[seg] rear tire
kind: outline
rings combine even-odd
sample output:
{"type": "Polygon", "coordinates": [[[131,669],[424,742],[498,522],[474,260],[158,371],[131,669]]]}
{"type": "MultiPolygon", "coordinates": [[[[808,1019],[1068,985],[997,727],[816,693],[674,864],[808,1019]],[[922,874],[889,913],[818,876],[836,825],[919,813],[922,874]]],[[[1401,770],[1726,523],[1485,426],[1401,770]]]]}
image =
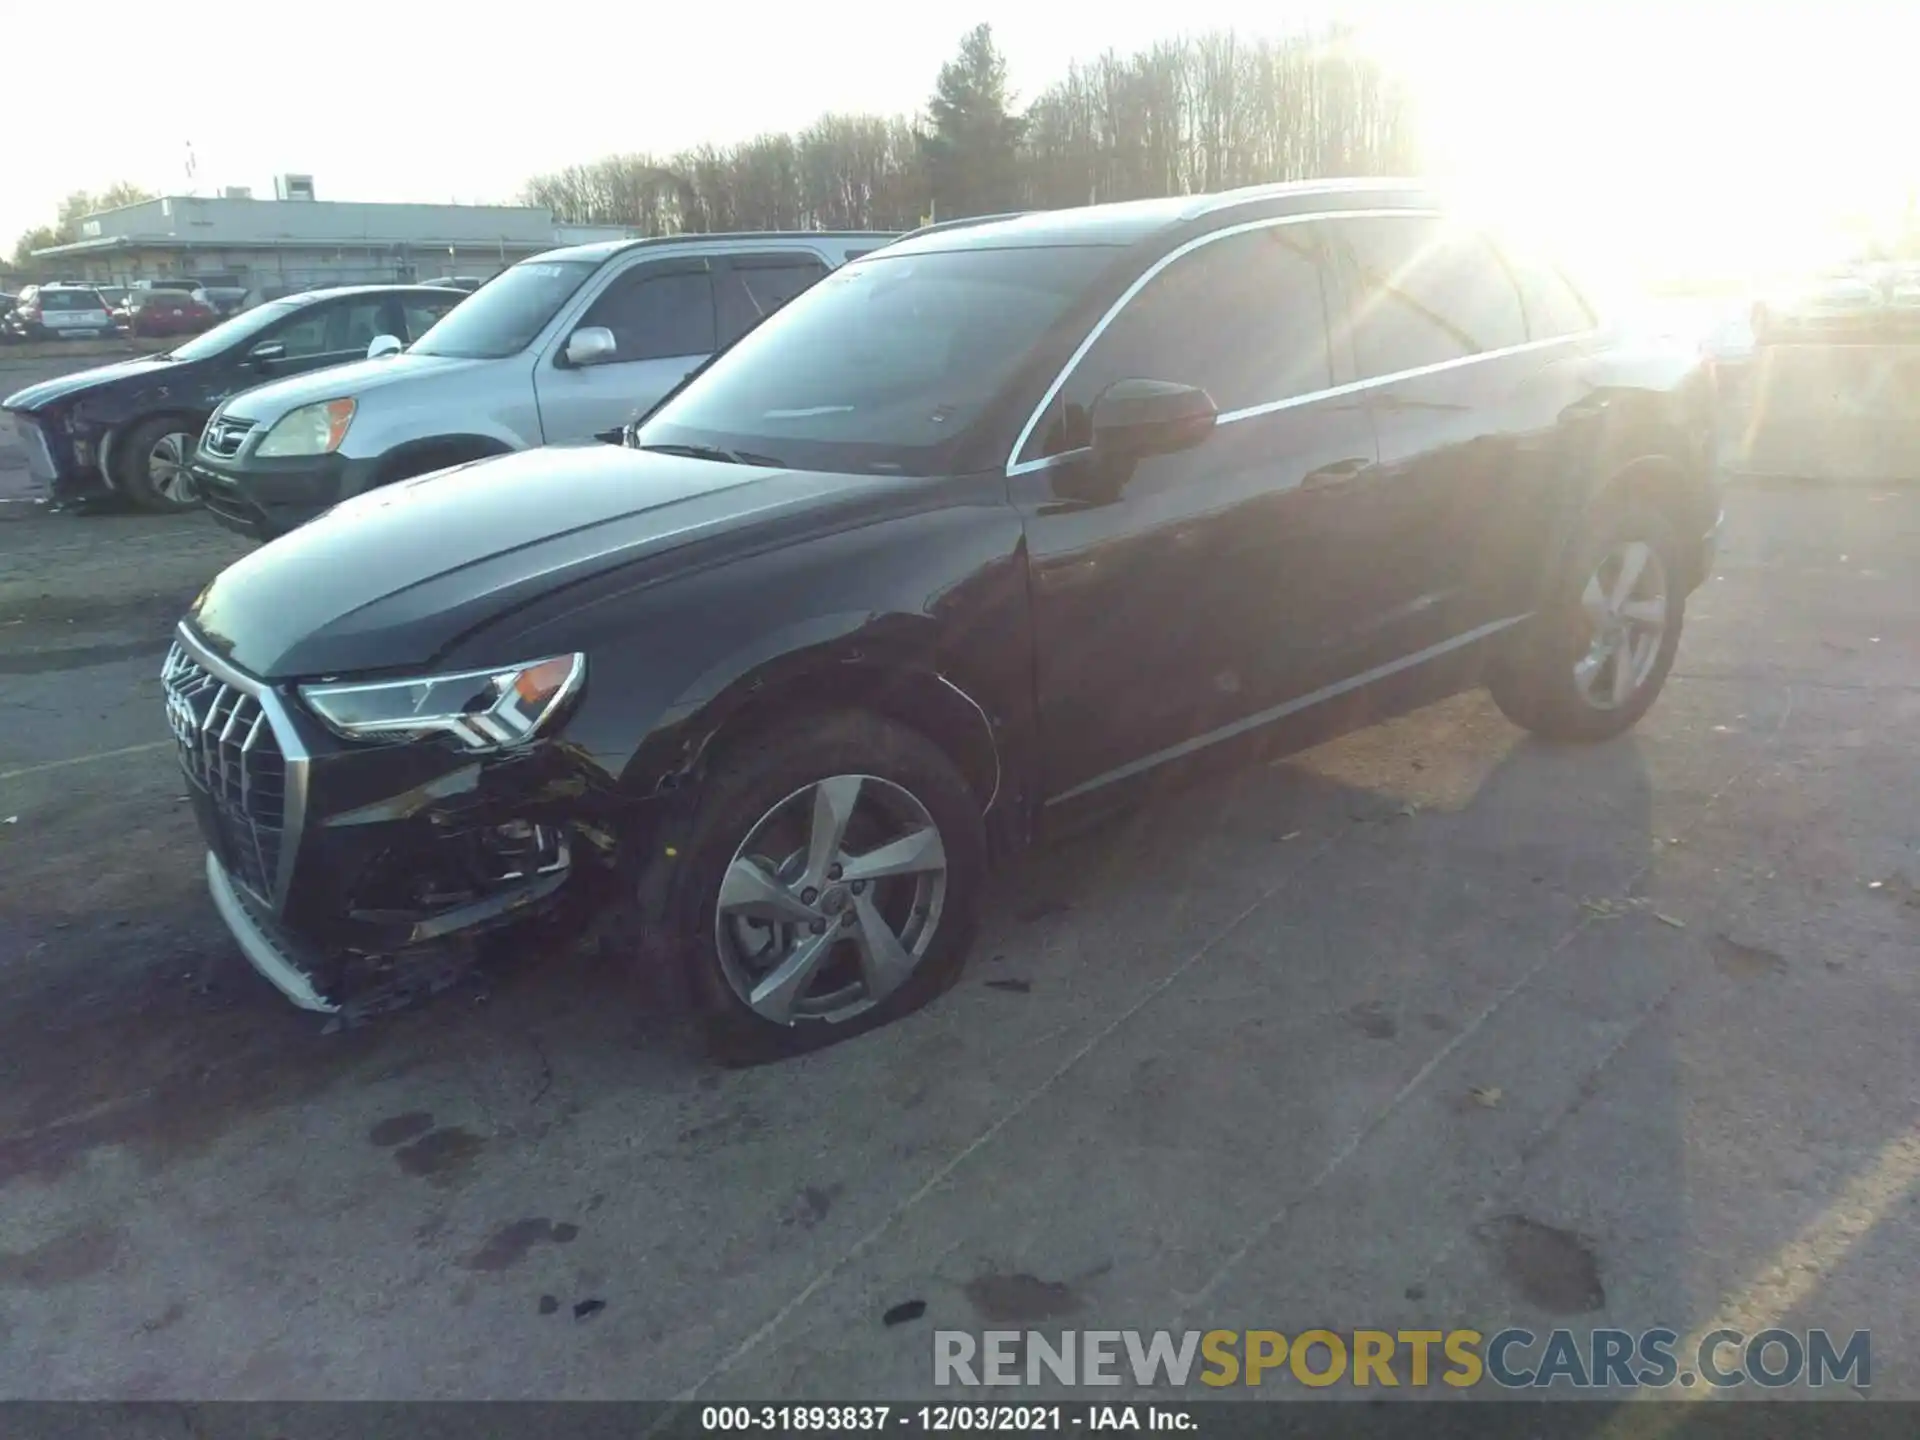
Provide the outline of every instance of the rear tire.
{"type": "Polygon", "coordinates": [[[199,507],[201,500],[188,468],[198,440],[198,429],[187,417],[161,416],[139,423],[120,438],[115,454],[118,488],[137,508],[154,513],[177,513],[199,507]]]}
{"type": "Polygon", "coordinates": [[[875,1028],[919,1008],[956,978],[971,944],[986,865],[984,825],[979,802],[952,760],[921,734],[863,711],[808,718],[716,757],[682,846],[653,861],[671,866],[664,892],[668,942],[685,966],[695,999],[717,1022],[717,1039],[790,1054],[875,1028]]]}
{"type": "Polygon", "coordinates": [[[1628,503],[1599,512],[1573,546],[1543,608],[1528,623],[1514,650],[1489,678],[1489,688],[1498,707],[1514,723],[1548,740],[1598,744],[1633,727],[1657,699],[1674,659],[1684,623],[1686,567],[1672,527],[1661,514],[1641,504],[1628,503]]]}

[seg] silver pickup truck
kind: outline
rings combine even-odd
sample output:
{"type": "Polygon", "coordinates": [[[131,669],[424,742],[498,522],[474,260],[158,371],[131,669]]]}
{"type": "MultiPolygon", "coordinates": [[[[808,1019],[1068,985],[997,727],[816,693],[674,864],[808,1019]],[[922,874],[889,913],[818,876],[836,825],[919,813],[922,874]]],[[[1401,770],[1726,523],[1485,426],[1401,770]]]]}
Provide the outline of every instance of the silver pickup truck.
{"type": "Polygon", "coordinates": [[[226,527],[263,540],[284,533],[366,489],[497,454],[545,445],[618,441],[624,425],[760,319],[839,265],[890,242],[891,234],[802,232],[669,237],[555,249],[513,266],[477,290],[410,346],[379,336],[363,362],[267,384],[232,397],[212,414],[201,436],[191,471],[207,509],[226,527]]]}

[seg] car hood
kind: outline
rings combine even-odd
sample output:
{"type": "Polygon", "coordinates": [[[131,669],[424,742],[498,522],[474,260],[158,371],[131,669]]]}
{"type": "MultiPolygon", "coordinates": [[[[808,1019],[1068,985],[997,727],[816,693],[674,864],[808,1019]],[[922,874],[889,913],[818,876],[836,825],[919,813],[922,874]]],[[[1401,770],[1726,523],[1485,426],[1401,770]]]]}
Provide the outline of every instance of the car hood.
{"type": "Polygon", "coordinates": [[[6,397],[0,408],[33,413],[81,392],[123,383],[137,383],[154,376],[179,371],[183,363],[154,357],[142,357],[80,371],[28,386],[6,397]]]}
{"type": "Polygon", "coordinates": [[[794,518],[817,520],[819,511],[893,488],[871,477],[822,474],[716,463],[605,446],[527,451],[472,463],[367,493],[252,553],[221,573],[194,603],[188,621],[210,647],[247,672],[271,681],[404,669],[430,664],[461,636],[555,590],[671,550],[794,518]]]}
{"type": "Polygon", "coordinates": [[[403,352],[380,360],[363,360],[268,383],[242,392],[224,409],[227,414],[259,423],[273,422],[300,406],[345,397],[362,397],[384,387],[429,376],[449,375],[496,362],[426,356],[403,352]]]}

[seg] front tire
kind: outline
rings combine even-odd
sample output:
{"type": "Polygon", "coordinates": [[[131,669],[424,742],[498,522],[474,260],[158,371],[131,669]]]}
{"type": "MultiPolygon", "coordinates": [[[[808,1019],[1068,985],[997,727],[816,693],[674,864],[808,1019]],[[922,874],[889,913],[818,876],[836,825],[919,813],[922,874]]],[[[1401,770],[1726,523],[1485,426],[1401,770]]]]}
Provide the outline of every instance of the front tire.
{"type": "Polygon", "coordinates": [[[164,416],[142,422],[125,434],[116,453],[119,487],[131,503],[143,510],[155,513],[177,513],[199,507],[201,501],[188,467],[199,437],[188,419],[164,416]]]}
{"type": "Polygon", "coordinates": [[[1684,562],[1672,527],[1661,514],[1641,504],[1626,504],[1600,514],[1573,546],[1542,610],[1530,621],[1515,650],[1490,678],[1488,686],[1499,708],[1514,723],[1548,740],[1596,744],[1616,737],[1634,726],[1657,699],[1677,652],[1685,613],[1684,562]]]}
{"type": "Polygon", "coordinates": [[[807,719],[716,756],[684,846],[660,862],[670,864],[665,911],[671,944],[688,966],[694,993],[726,1033],[788,1050],[804,1049],[887,1023],[924,1005],[957,975],[970,945],[987,862],[980,803],[952,761],[925,736],[875,715],[852,712],[807,719]]]}

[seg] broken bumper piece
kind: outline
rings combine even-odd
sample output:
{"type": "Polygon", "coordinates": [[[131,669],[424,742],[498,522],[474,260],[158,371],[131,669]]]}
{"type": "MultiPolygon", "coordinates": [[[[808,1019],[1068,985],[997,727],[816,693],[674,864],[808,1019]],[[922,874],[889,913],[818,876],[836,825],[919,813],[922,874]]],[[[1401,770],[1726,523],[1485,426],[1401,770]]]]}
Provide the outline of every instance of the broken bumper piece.
{"type": "Polygon", "coordinates": [[[295,1005],[317,1013],[336,1013],[341,1007],[322,993],[316,979],[322,968],[318,959],[304,955],[299,947],[235,885],[213,852],[209,851],[206,860],[208,884],[216,908],[250,964],[295,1005]]]}

